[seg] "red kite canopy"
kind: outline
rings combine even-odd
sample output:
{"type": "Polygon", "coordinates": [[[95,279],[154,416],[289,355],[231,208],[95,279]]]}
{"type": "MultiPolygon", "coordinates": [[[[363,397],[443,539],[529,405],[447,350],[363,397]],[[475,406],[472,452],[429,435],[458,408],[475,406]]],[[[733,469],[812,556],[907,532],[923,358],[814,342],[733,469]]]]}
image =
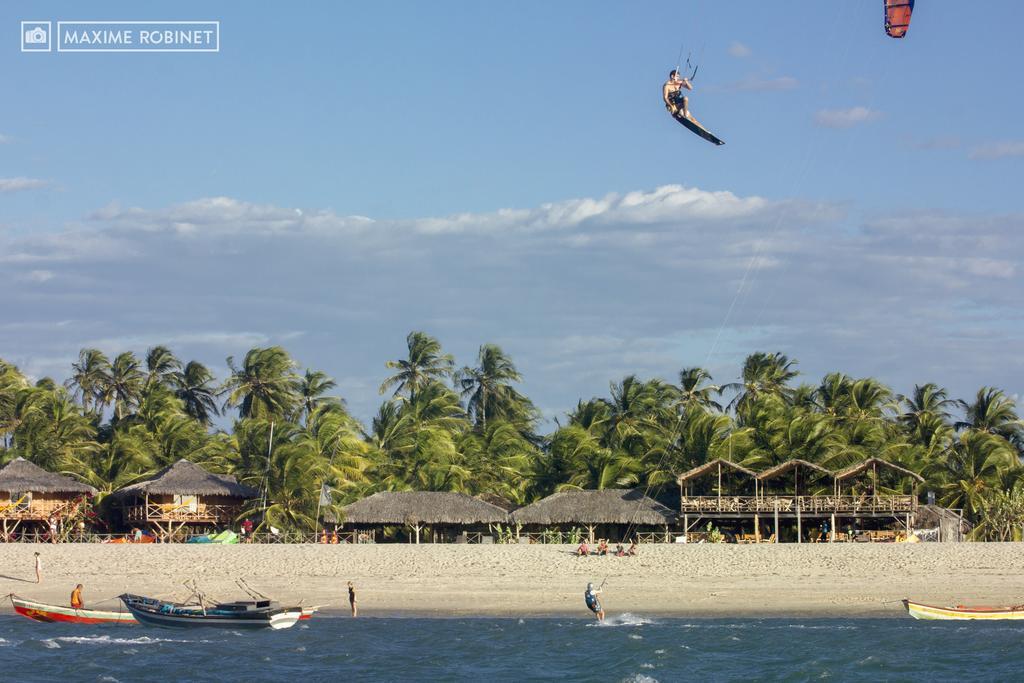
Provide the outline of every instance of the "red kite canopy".
{"type": "Polygon", "coordinates": [[[883,0],[885,13],[885,28],[886,32],[890,37],[897,38],[903,38],[908,30],[914,5],[914,0],[883,0]]]}

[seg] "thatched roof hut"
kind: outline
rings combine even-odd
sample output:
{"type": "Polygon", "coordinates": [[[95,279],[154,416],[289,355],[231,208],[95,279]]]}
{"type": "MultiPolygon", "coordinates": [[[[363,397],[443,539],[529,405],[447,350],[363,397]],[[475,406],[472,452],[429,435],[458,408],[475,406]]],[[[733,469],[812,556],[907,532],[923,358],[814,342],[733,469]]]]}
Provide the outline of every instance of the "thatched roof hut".
{"type": "Polygon", "coordinates": [[[890,469],[915,479],[919,484],[925,481],[923,477],[913,471],[877,457],[871,457],[862,462],[835,473],[836,480],[844,480],[861,474],[870,469],[876,472],[879,467],[890,469]]]}
{"type": "Polygon", "coordinates": [[[344,507],[344,523],[360,525],[464,525],[507,523],[508,513],[500,507],[462,493],[405,491],[401,492],[380,492],[344,507]]]}
{"type": "Polygon", "coordinates": [[[710,461],[678,475],[677,482],[681,485],[689,481],[697,478],[709,472],[714,471],[721,473],[723,467],[740,472],[751,477],[757,477],[755,472],[736,463],[720,458],[710,461]]]}
{"type": "Polygon", "coordinates": [[[0,469],[0,491],[10,493],[23,493],[27,492],[42,493],[62,493],[95,495],[98,491],[93,487],[78,481],[68,476],[49,472],[26,460],[19,457],[0,469]]]}
{"type": "Polygon", "coordinates": [[[513,522],[525,525],[562,525],[577,524],[591,526],[601,524],[668,525],[675,521],[676,515],[672,510],[634,489],[605,489],[601,490],[574,490],[559,492],[512,512],[510,517],[513,522]]]}
{"type": "Polygon", "coordinates": [[[807,469],[830,476],[833,474],[831,471],[815,463],[801,459],[790,459],[757,474],[757,478],[762,481],[772,479],[793,470],[797,470],[801,468],[807,469]]]}
{"type": "Polygon", "coordinates": [[[165,468],[146,480],[119,489],[113,496],[121,499],[136,496],[189,494],[203,496],[217,496],[246,499],[258,497],[259,492],[251,487],[240,483],[232,476],[211,473],[198,465],[181,458],[175,463],[165,468]]]}

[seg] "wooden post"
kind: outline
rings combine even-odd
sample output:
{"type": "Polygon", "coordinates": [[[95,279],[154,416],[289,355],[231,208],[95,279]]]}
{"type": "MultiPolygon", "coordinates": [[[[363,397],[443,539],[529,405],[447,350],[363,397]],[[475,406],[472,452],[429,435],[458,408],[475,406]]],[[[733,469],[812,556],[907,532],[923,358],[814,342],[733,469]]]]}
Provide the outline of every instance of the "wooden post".
{"type": "Polygon", "coordinates": [[[595,529],[594,525],[587,525],[588,533],[588,543],[592,546],[595,542],[594,533],[594,529],[595,529]]]}
{"type": "Polygon", "coordinates": [[[778,500],[777,496],[774,501],[774,525],[775,543],[779,543],[780,539],[781,531],[779,525],[779,519],[778,500]]]}
{"type": "Polygon", "coordinates": [[[759,516],[755,511],[754,518],[754,530],[755,542],[760,543],[761,539],[759,524],[759,516]]]}
{"type": "Polygon", "coordinates": [[[420,544],[420,525],[417,523],[412,525],[414,530],[415,536],[415,544],[420,544]]]}
{"type": "Polygon", "coordinates": [[[836,531],[836,516],[834,512],[831,515],[831,523],[830,528],[829,543],[834,542],[836,531]]]}
{"type": "Polygon", "coordinates": [[[802,544],[802,523],[800,507],[799,501],[797,498],[795,501],[796,513],[797,527],[798,537],[797,542],[802,544]]]}
{"type": "Polygon", "coordinates": [[[722,484],[722,470],[721,461],[718,464],[718,512],[721,512],[722,484]]]}

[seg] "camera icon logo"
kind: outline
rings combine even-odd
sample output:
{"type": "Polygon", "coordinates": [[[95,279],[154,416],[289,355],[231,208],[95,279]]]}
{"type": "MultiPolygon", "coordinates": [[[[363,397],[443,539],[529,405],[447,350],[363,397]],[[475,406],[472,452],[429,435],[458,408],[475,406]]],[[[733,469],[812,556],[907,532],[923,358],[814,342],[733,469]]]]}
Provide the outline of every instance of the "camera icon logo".
{"type": "Polygon", "coordinates": [[[21,50],[24,52],[51,52],[51,22],[47,21],[21,21],[21,50]]]}

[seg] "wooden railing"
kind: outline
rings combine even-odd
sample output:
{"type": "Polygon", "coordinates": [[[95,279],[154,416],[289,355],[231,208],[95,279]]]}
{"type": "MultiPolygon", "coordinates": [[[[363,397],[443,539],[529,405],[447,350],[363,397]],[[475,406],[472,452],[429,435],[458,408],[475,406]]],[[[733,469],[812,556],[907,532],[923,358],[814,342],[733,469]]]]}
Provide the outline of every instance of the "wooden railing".
{"type": "Polygon", "coordinates": [[[178,522],[208,522],[231,523],[240,510],[237,506],[214,505],[199,503],[194,510],[187,505],[149,503],[126,507],[124,509],[125,522],[169,521],[178,522]]]}
{"type": "Polygon", "coordinates": [[[38,499],[21,503],[13,502],[6,502],[0,506],[0,519],[9,520],[47,520],[51,515],[61,512],[70,505],[72,501],[52,499],[38,499]]]}
{"type": "Polygon", "coordinates": [[[912,513],[917,510],[917,498],[910,495],[894,495],[873,497],[843,496],[696,496],[683,496],[681,502],[681,513],[772,514],[777,510],[783,514],[795,514],[798,510],[802,514],[912,513]]]}

